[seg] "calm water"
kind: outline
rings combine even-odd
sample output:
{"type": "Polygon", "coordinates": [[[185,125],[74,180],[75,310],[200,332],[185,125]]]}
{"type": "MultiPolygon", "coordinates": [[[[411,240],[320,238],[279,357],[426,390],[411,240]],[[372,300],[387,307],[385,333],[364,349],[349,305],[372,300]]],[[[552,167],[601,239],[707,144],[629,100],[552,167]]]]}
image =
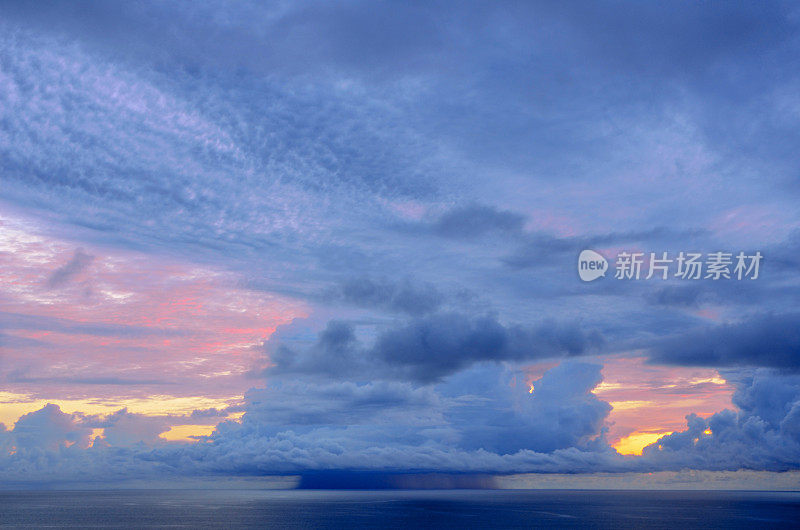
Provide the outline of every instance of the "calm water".
{"type": "Polygon", "coordinates": [[[174,527],[185,528],[232,528],[255,527],[295,528],[473,528],[589,527],[594,528],[703,528],[730,527],[800,528],[800,493],[774,492],[662,492],[554,491],[236,491],[148,490],[144,491],[90,491],[0,492],[0,526],[7,528],[71,527],[76,528],[174,527]]]}

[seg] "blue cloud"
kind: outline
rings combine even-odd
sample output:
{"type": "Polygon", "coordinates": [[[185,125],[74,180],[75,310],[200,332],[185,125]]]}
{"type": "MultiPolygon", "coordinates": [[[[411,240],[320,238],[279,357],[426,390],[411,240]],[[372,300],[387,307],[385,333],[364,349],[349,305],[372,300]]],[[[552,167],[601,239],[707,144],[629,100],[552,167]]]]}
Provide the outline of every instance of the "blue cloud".
{"type": "Polygon", "coordinates": [[[380,331],[372,345],[364,345],[357,339],[353,325],[340,321],[330,321],[314,343],[302,351],[278,342],[269,345],[267,350],[275,366],[264,373],[304,373],[353,379],[373,377],[409,380],[421,383],[431,383],[481,362],[517,362],[582,355],[598,350],[604,342],[601,334],[595,330],[584,330],[577,322],[563,323],[546,321],[536,326],[504,325],[491,316],[473,316],[456,313],[439,313],[414,319],[405,324],[380,331]]]}
{"type": "Polygon", "coordinates": [[[687,331],[676,336],[664,339],[654,348],[652,358],[654,362],[694,366],[727,367],[731,366],[770,367],[793,371],[800,369],[800,331],[800,316],[793,313],[776,315],[772,314],[756,315],[740,322],[705,326],[687,331]]]}

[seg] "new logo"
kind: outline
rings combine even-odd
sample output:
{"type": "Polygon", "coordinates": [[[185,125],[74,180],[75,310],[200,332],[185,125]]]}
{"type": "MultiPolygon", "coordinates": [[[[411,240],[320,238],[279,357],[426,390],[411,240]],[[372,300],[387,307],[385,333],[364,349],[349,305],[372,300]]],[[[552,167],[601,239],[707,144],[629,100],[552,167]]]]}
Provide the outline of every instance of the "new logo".
{"type": "Polygon", "coordinates": [[[588,282],[592,281],[600,277],[605,275],[608,269],[608,262],[602,255],[592,250],[586,249],[581,252],[578,258],[578,273],[581,280],[588,282]]]}

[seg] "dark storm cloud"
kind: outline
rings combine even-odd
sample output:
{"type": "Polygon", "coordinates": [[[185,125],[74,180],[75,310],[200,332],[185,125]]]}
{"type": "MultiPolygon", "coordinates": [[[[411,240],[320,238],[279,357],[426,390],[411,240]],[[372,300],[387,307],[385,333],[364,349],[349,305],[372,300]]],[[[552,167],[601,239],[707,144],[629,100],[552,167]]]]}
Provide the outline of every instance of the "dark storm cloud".
{"type": "Polygon", "coordinates": [[[733,366],[771,367],[795,371],[800,369],[800,315],[793,313],[786,314],[766,314],[753,316],[737,323],[706,325],[660,341],[651,351],[651,361],[656,362],[688,366],[728,367],[733,366]]]}
{"type": "MultiPolygon", "coordinates": [[[[316,341],[307,349],[299,351],[283,343],[273,345],[271,340],[267,344],[270,360],[276,366],[266,371],[313,373],[324,374],[332,376],[357,376],[368,364],[369,360],[365,358],[361,346],[356,339],[353,326],[349,323],[338,321],[329,321],[324,329],[319,334],[316,341]]],[[[363,377],[370,377],[367,371],[363,377]]]]}
{"type": "Polygon", "coordinates": [[[276,363],[276,372],[296,372],[355,378],[367,376],[407,379],[422,383],[432,383],[477,363],[486,362],[517,362],[586,354],[603,346],[603,337],[595,330],[586,330],[576,322],[565,323],[546,321],[536,326],[504,325],[491,315],[478,317],[455,313],[444,313],[414,319],[405,324],[380,332],[373,346],[364,346],[356,338],[353,326],[345,322],[331,321],[320,334],[316,342],[304,351],[298,351],[281,344],[273,347],[270,361],[276,363]]]}
{"type": "Polygon", "coordinates": [[[536,326],[504,325],[492,317],[473,317],[451,313],[415,320],[405,326],[385,332],[378,339],[374,349],[375,355],[389,366],[397,368],[419,381],[434,381],[477,362],[523,361],[555,357],[580,355],[599,348],[604,342],[599,332],[584,329],[577,323],[562,323],[547,321],[536,326]]]}

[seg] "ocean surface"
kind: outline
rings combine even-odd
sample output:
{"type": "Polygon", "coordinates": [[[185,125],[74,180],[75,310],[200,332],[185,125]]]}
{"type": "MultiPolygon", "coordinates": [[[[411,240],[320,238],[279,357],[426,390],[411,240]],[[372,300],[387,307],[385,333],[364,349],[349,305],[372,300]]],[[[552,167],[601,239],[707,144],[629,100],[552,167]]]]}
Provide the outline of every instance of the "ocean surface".
{"type": "Polygon", "coordinates": [[[418,528],[671,528],[800,528],[800,492],[600,491],[539,491],[457,490],[440,491],[192,490],[129,490],[125,491],[48,491],[0,492],[0,526],[4,528],[248,528],[418,528]]]}

